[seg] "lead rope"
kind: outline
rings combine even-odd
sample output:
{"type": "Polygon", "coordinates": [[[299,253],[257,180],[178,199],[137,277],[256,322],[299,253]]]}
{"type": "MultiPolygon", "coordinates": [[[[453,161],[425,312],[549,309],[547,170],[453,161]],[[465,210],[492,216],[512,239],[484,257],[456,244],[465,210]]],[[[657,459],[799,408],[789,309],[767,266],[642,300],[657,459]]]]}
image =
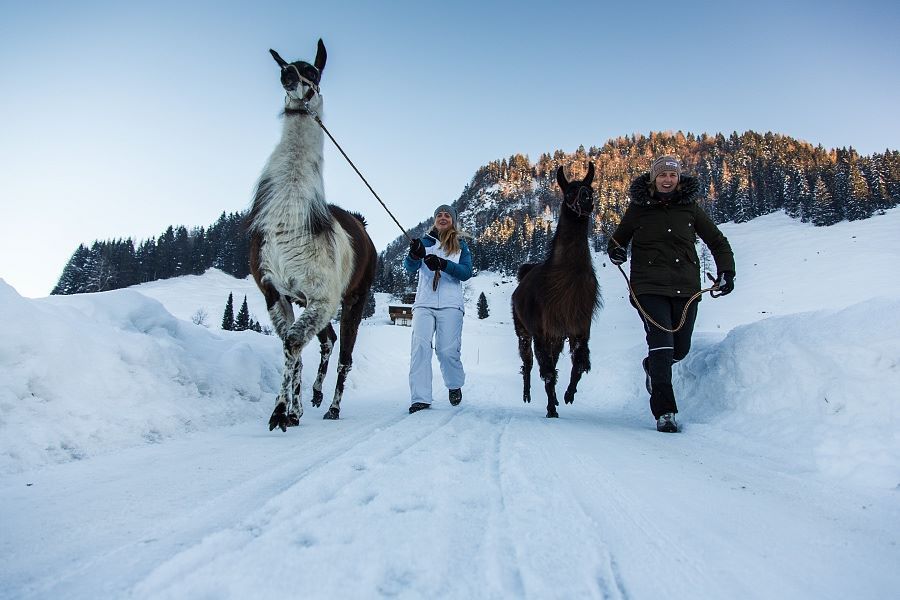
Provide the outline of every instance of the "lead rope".
{"type": "Polygon", "coordinates": [[[305,110],[315,121],[321,128],[340,152],[380,204],[403,233],[407,240],[412,241],[412,239],[403,227],[391,212],[363,175],[325,126],[318,114],[310,107],[306,99],[299,100],[303,105],[305,110]]]}
{"type": "MultiPolygon", "coordinates": [[[[690,297],[684,308],[681,318],[677,326],[673,329],[666,328],[658,323],[646,312],[638,301],[637,296],[632,287],[629,279],[620,263],[617,267],[625,279],[632,300],[643,317],[651,324],[663,331],[671,333],[675,333],[681,329],[685,323],[690,305],[704,293],[709,292],[712,297],[718,297],[713,293],[720,288],[715,278],[708,272],[706,274],[707,278],[714,282],[712,286],[708,288],[702,289],[690,297]]],[[[612,241],[620,248],[625,249],[612,236],[612,241]]]]}
{"type": "MultiPolygon", "coordinates": [[[[407,240],[411,242],[412,239],[375,191],[356,166],[325,126],[318,114],[310,108],[307,99],[302,99],[301,101],[307,113],[311,116],[329,138],[375,197],[394,222],[400,228],[407,240]]],[[[441,276],[441,270],[435,270],[432,285],[432,290],[436,292],[441,276]]]]}

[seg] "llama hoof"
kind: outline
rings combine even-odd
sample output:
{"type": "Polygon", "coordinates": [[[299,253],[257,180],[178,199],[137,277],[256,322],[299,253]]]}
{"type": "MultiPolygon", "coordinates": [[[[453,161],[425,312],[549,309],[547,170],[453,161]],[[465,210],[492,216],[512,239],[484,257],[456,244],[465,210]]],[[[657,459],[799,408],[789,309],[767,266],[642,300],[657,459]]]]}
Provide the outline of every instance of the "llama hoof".
{"type": "Polygon", "coordinates": [[[269,431],[273,431],[277,426],[284,432],[286,432],[288,424],[288,419],[286,415],[274,415],[274,414],[270,417],[269,424],[269,431]]]}
{"type": "Polygon", "coordinates": [[[548,411],[546,417],[549,418],[557,418],[559,417],[558,413],[554,410],[555,411],[548,411]]]}
{"type": "Polygon", "coordinates": [[[269,419],[269,430],[272,431],[277,427],[286,433],[287,427],[299,426],[300,415],[292,412],[291,413],[287,412],[285,404],[278,403],[269,419]]]}
{"type": "Polygon", "coordinates": [[[574,395],[576,394],[572,393],[566,392],[564,396],[564,400],[566,404],[570,404],[574,403],[574,395]]]}
{"type": "Polygon", "coordinates": [[[523,394],[523,402],[525,403],[529,403],[531,402],[531,398],[529,394],[525,394],[524,396],[523,394]]]}
{"type": "Polygon", "coordinates": [[[312,398],[311,402],[314,407],[320,407],[323,399],[323,394],[321,390],[317,390],[313,390],[312,398]]]}
{"type": "Polygon", "coordinates": [[[323,420],[339,420],[339,409],[332,407],[323,415],[323,420]]]}

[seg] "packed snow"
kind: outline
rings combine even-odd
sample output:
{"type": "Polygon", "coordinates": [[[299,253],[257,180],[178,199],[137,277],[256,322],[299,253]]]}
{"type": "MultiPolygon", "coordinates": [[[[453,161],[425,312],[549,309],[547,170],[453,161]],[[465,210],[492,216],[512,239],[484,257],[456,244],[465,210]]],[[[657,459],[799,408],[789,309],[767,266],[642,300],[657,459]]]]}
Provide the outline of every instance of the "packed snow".
{"type": "MultiPolygon", "coordinates": [[[[462,358],[468,374],[462,405],[453,408],[435,368],[433,410],[407,414],[409,328],[389,324],[386,296],[379,294],[376,315],[363,322],[338,422],[324,421],[308,401],[318,354],[317,342],[304,350],[304,414],[300,427],[270,433],[266,426],[280,382],[281,350],[277,337],[219,329],[227,294],[233,293],[236,313],[245,294],[254,317],[267,325],[264,302],[251,280],[237,280],[217,271],[98,294],[26,300],[0,279],[0,514],[0,598],[389,597],[510,598],[887,598],[897,594],[900,558],[900,280],[900,208],[872,218],[819,229],[775,213],[747,223],[722,225],[735,251],[738,269],[734,294],[701,302],[692,352],[673,372],[682,433],[656,433],[643,386],[644,334],[619,272],[599,253],[594,260],[606,303],[595,319],[591,338],[592,371],[583,378],[574,405],[559,406],[560,419],[545,419],[546,395],[534,370],[532,404],[522,404],[517,346],[508,309],[514,279],[484,272],[468,282],[462,358]],[[491,314],[479,321],[475,305],[483,291],[491,314]]],[[[560,359],[561,390],[568,378],[568,358],[560,359]]],[[[325,389],[327,402],[333,387],[335,355],[325,389]]]]}

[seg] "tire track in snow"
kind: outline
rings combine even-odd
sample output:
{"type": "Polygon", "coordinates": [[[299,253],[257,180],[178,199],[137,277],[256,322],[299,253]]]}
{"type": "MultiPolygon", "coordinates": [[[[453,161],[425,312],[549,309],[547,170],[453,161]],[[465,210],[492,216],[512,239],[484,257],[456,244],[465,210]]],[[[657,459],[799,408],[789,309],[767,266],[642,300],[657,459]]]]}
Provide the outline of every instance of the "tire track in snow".
{"type": "Polygon", "coordinates": [[[486,519],[485,544],[483,559],[493,573],[493,578],[486,582],[486,586],[491,592],[487,597],[525,597],[525,591],[521,571],[519,567],[520,559],[517,545],[511,537],[506,495],[503,483],[503,459],[506,436],[512,417],[508,412],[493,410],[482,412],[481,418],[486,418],[491,427],[490,454],[486,460],[491,489],[496,491],[490,500],[490,508],[486,519]]]}
{"type": "MultiPolygon", "coordinates": [[[[277,436],[267,433],[246,435],[244,428],[233,428],[222,438],[204,434],[192,439],[174,441],[160,446],[138,448],[122,453],[135,462],[132,466],[117,466],[132,479],[126,486],[127,499],[112,502],[107,494],[122,493],[121,481],[111,482],[110,490],[101,484],[91,491],[80,488],[64,494],[66,500],[57,500],[51,495],[42,496],[37,500],[51,505],[82,506],[92,504],[91,495],[103,496],[104,503],[125,504],[150,512],[145,519],[135,518],[131,512],[104,517],[114,522],[118,516],[126,516],[123,527],[146,521],[148,529],[120,536],[128,540],[104,547],[95,537],[93,554],[82,555],[77,562],[56,564],[46,577],[25,583],[28,595],[43,596],[65,589],[68,597],[78,594],[72,583],[89,581],[94,570],[116,571],[126,564],[133,564],[150,553],[165,559],[164,547],[173,553],[197,543],[216,531],[219,523],[234,522],[234,513],[249,514],[259,510],[269,498],[278,496],[321,465],[348,451],[371,437],[373,431],[389,430],[403,422],[404,416],[390,415],[371,425],[347,420],[339,423],[353,423],[357,427],[337,429],[324,422],[319,430],[303,426],[289,430],[296,435],[277,436]],[[227,470],[230,463],[247,459],[258,461],[262,454],[262,461],[253,471],[241,470],[237,484],[216,494],[200,493],[186,496],[189,505],[180,506],[174,491],[160,500],[169,509],[163,515],[160,508],[148,508],[155,494],[170,489],[179,476],[177,472],[197,469],[197,476],[205,481],[207,472],[227,470]],[[265,457],[266,444],[279,444],[279,453],[265,457]],[[132,498],[142,498],[142,504],[132,505],[132,498]]],[[[117,459],[113,456],[102,457],[80,464],[62,465],[40,472],[50,478],[46,483],[38,481],[42,489],[54,490],[54,473],[98,467],[117,459]]],[[[129,582],[117,579],[114,573],[102,582],[102,588],[114,594],[129,582]]],[[[99,588],[96,581],[92,589],[86,586],[85,597],[95,596],[99,588]]],[[[84,479],[97,479],[85,474],[84,479]]]]}
{"type": "Polygon", "coordinates": [[[522,597],[558,597],[629,598],[616,576],[608,575],[616,582],[611,586],[605,582],[607,577],[597,577],[597,572],[610,573],[612,568],[606,544],[577,502],[568,481],[559,472],[558,463],[566,460],[566,456],[552,442],[546,431],[559,426],[559,421],[529,415],[511,420],[505,437],[510,441],[500,446],[499,464],[505,465],[498,472],[510,531],[509,536],[514,542],[516,561],[520,565],[522,597]]]}
{"type": "Polygon", "coordinates": [[[572,491],[581,511],[593,521],[610,549],[610,566],[623,591],[635,597],[688,596],[701,589],[711,596],[764,597],[779,595],[794,597],[842,597],[849,583],[872,567],[846,566],[836,570],[831,582],[799,578],[796,573],[812,571],[818,563],[843,565],[847,558],[840,550],[847,540],[859,537],[857,527],[878,529],[876,514],[864,510],[866,521],[847,527],[835,515],[846,514],[841,492],[832,491],[827,484],[818,485],[748,453],[744,447],[711,443],[700,435],[663,436],[648,428],[643,432],[611,423],[597,431],[604,443],[587,443],[586,436],[595,437],[592,419],[552,431],[553,442],[570,456],[564,471],[568,480],[575,481],[579,473],[592,473],[594,487],[572,485],[572,491]]]}
{"type": "MultiPolygon", "coordinates": [[[[160,566],[135,588],[138,595],[181,594],[184,587],[180,582],[198,571],[215,571],[221,575],[246,568],[239,559],[233,562],[239,566],[221,566],[249,553],[246,549],[263,547],[263,554],[273,547],[285,546],[313,551],[332,544],[328,533],[317,524],[332,522],[341,523],[341,530],[346,529],[346,518],[365,521],[357,530],[344,535],[339,544],[350,545],[359,534],[365,535],[369,528],[368,516],[379,503],[383,484],[374,480],[380,472],[396,468],[397,460],[418,461],[424,453],[420,447],[428,444],[432,437],[440,437],[464,411],[432,410],[398,418],[385,427],[363,433],[351,443],[343,444],[339,451],[331,450],[292,478],[286,489],[266,499],[264,505],[244,519],[239,525],[218,531],[160,566]],[[414,427],[403,430],[403,423],[415,423],[414,427]]],[[[387,510],[392,515],[413,514],[433,509],[427,502],[389,498],[387,510]]],[[[412,585],[411,575],[400,570],[379,585],[386,595],[392,589],[412,585]]],[[[341,581],[316,582],[328,589],[341,589],[341,581]]],[[[331,564],[342,561],[340,556],[334,556],[331,564]]],[[[249,574],[250,581],[260,576],[249,574]]]]}

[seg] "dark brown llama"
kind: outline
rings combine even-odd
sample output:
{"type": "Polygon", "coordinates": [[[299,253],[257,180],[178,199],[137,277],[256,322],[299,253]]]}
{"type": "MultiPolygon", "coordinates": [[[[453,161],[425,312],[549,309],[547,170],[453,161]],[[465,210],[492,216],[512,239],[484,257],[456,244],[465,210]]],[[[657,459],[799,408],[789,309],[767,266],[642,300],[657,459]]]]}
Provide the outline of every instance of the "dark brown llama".
{"type": "Polygon", "coordinates": [[[320,39],[314,64],[301,61],[287,63],[272,49],[271,54],[281,68],[280,79],[286,93],[282,138],[270,157],[259,180],[250,215],[250,268],[256,282],[265,297],[272,324],[283,342],[285,363],[281,389],[269,422],[270,430],[298,425],[303,409],[301,401],[302,350],[315,334],[322,345],[319,369],[313,388],[312,404],[317,407],[322,403],[322,384],[336,337],[331,321],[341,307],[339,360],[334,398],[324,419],[338,419],[345,380],[352,366],[352,354],[362,316],[376,268],[376,251],[360,216],[325,202],[323,179],[323,131],[314,118],[322,114],[322,98],[319,87],[326,60],[326,49],[320,39]],[[302,312],[295,320],[293,304],[302,308],[302,312]]]}
{"type": "Polygon", "coordinates": [[[530,378],[533,361],[532,342],[548,398],[547,417],[558,417],[556,389],[558,374],[556,367],[565,339],[569,340],[572,363],[570,381],[564,396],[566,404],[572,403],[582,374],[590,370],[589,346],[590,328],[594,313],[601,305],[600,291],[594,271],[588,241],[592,221],[594,164],[590,162],[585,180],[568,182],[561,166],[557,171],[557,181],[564,195],[559,212],[559,221],[545,260],[539,264],[523,264],[518,271],[518,285],[512,296],[513,317],[522,364],[523,402],[531,402],[530,378]]]}

